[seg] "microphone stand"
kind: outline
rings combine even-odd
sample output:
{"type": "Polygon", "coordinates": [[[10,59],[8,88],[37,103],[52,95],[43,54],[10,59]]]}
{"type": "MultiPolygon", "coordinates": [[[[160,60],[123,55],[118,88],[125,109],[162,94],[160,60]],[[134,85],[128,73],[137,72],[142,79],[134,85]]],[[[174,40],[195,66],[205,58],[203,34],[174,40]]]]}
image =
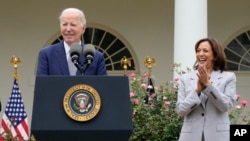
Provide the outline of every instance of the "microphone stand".
{"type": "Polygon", "coordinates": [[[84,65],[81,65],[80,69],[79,69],[82,77],[83,76],[85,75],[85,70],[87,69],[84,69],[84,65]]]}
{"type": "Polygon", "coordinates": [[[77,70],[79,70],[82,76],[84,75],[84,71],[82,65],[80,64],[76,61],[74,61],[74,65],[76,66],[77,70]],[[81,66],[81,67],[80,68],[80,66],[81,66]]]}
{"type": "MultiPolygon", "coordinates": [[[[85,67],[82,67],[83,71],[84,75],[85,73],[85,72],[92,62],[92,58],[90,59],[91,58],[87,58],[85,62],[84,61],[85,67]]],[[[84,66],[84,65],[83,64],[83,66],[84,66]]]]}
{"type": "Polygon", "coordinates": [[[80,71],[81,75],[84,75],[82,67],[82,65],[79,61],[79,56],[80,58],[79,54],[75,54],[71,55],[71,60],[77,69],[78,70],[80,71]]]}
{"type": "Polygon", "coordinates": [[[84,68],[83,66],[83,72],[85,75],[85,72],[89,66],[91,64],[86,64],[84,68]]]}

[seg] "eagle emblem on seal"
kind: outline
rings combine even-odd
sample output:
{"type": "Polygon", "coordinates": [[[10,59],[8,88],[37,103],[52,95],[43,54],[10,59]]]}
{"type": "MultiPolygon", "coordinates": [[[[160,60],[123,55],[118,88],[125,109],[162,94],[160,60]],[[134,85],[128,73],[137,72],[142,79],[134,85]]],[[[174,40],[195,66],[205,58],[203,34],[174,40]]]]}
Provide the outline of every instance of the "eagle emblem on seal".
{"type": "Polygon", "coordinates": [[[88,112],[89,108],[91,107],[91,103],[89,103],[89,96],[85,94],[81,93],[79,94],[74,97],[75,103],[74,105],[75,109],[76,110],[80,112],[81,113],[88,112]]]}

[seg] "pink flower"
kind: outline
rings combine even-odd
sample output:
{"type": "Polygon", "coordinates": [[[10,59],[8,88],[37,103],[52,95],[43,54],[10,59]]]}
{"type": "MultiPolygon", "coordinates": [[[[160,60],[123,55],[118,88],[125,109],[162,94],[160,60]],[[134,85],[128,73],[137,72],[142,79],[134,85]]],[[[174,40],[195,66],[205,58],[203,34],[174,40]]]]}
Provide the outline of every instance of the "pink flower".
{"type": "Polygon", "coordinates": [[[149,101],[154,100],[154,97],[156,97],[156,93],[152,93],[149,97],[148,99],[149,101]]]}
{"type": "Polygon", "coordinates": [[[248,105],[248,102],[246,100],[242,100],[241,103],[243,107],[244,105],[244,107],[248,105]]]}
{"type": "Polygon", "coordinates": [[[156,97],[156,93],[153,93],[149,96],[153,98],[154,97],[156,97]]]}
{"type": "Polygon", "coordinates": [[[174,81],[178,81],[179,79],[180,78],[175,78],[174,81]]]}
{"type": "Polygon", "coordinates": [[[134,103],[135,105],[139,105],[140,102],[139,99],[135,98],[137,99],[134,99],[134,103]]]}
{"type": "Polygon", "coordinates": [[[142,82],[141,87],[146,88],[147,88],[147,84],[143,83],[142,82]]]}
{"type": "Polygon", "coordinates": [[[130,98],[134,97],[135,94],[132,92],[130,92],[130,98]]]}
{"type": "Polygon", "coordinates": [[[136,112],[134,111],[133,110],[132,116],[135,116],[136,112]]]}
{"type": "Polygon", "coordinates": [[[165,104],[167,106],[171,104],[171,102],[169,101],[165,101],[164,105],[165,104]]]}
{"type": "Polygon", "coordinates": [[[239,100],[241,96],[237,94],[237,100],[236,98],[237,102],[239,100]]]}
{"type": "Polygon", "coordinates": [[[143,73],[142,77],[143,76],[144,77],[148,77],[148,73],[147,72],[143,73]]]}
{"type": "Polygon", "coordinates": [[[132,78],[136,77],[136,74],[135,73],[131,73],[130,76],[132,78]]]}

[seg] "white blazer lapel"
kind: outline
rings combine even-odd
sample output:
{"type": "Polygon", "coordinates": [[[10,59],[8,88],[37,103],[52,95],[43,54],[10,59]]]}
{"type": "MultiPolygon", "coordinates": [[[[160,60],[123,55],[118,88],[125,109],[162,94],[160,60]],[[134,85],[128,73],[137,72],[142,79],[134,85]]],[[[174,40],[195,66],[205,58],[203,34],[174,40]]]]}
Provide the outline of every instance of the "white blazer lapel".
{"type": "Polygon", "coordinates": [[[190,78],[190,83],[194,90],[195,89],[197,88],[197,83],[198,79],[197,75],[197,71],[193,71],[191,74],[189,80],[190,78]]]}
{"type": "Polygon", "coordinates": [[[219,71],[213,71],[211,75],[211,76],[210,80],[213,85],[215,86],[219,86],[221,82],[220,83],[220,79],[224,78],[223,77],[222,73],[219,71]]]}

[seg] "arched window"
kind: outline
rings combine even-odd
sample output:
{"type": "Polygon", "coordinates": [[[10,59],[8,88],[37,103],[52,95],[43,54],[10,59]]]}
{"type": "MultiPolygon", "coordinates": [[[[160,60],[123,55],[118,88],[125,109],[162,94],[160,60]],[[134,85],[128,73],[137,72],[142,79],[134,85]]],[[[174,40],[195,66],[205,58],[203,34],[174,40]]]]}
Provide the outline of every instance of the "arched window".
{"type": "Polygon", "coordinates": [[[228,44],[224,50],[225,53],[227,57],[227,62],[229,70],[236,71],[250,71],[250,30],[247,30],[239,35],[235,38],[228,44]]]}

